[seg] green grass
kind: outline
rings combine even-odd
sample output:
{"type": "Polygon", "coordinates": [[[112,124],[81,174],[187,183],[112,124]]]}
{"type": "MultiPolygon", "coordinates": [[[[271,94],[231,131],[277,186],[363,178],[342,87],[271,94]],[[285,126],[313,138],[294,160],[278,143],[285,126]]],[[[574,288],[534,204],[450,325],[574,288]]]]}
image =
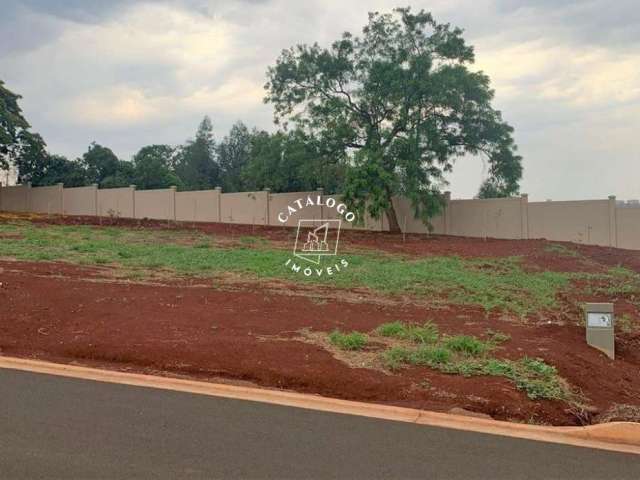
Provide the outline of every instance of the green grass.
{"type": "Polygon", "coordinates": [[[483,340],[471,335],[440,336],[435,328],[435,337],[431,337],[428,344],[409,338],[406,333],[411,326],[398,321],[380,325],[372,334],[412,342],[399,345],[393,345],[383,351],[381,357],[384,366],[391,370],[398,370],[407,365],[425,366],[449,374],[468,377],[486,375],[506,378],[513,382],[517,389],[524,391],[530,399],[550,399],[572,401],[573,395],[554,367],[545,363],[542,359],[536,359],[525,357],[519,360],[501,359],[495,358],[491,354],[498,344],[508,341],[510,337],[503,332],[487,331],[488,340],[483,340]]]}
{"type": "Polygon", "coordinates": [[[329,334],[329,341],[335,346],[343,350],[361,350],[367,345],[367,339],[366,335],[356,331],[349,333],[345,333],[335,330],[329,334]]]}
{"type": "Polygon", "coordinates": [[[466,335],[456,335],[458,336],[448,337],[443,341],[445,346],[452,351],[471,356],[477,356],[486,352],[493,347],[488,343],[480,340],[475,337],[466,335]]]}
{"type": "Polygon", "coordinates": [[[436,341],[439,335],[437,326],[428,321],[424,325],[407,324],[397,321],[396,322],[386,323],[381,325],[376,329],[376,333],[385,337],[392,337],[407,340],[418,343],[431,343],[436,341]]]}
{"type": "MultiPolygon", "coordinates": [[[[127,275],[137,272],[162,270],[166,275],[212,276],[224,272],[232,272],[256,278],[282,278],[300,282],[330,283],[338,288],[366,287],[384,294],[407,294],[429,299],[436,303],[450,303],[464,305],[479,305],[488,310],[498,309],[523,316],[537,311],[556,307],[556,294],[570,283],[571,275],[557,272],[528,272],[524,270],[518,257],[487,259],[472,259],[449,256],[408,259],[397,255],[368,253],[348,254],[349,268],[343,268],[339,275],[316,277],[291,272],[284,264],[291,256],[290,251],[272,248],[264,241],[242,236],[239,247],[232,248],[215,244],[211,237],[187,231],[155,230],[115,227],[36,225],[25,222],[0,224],[0,233],[16,234],[16,238],[3,238],[0,242],[0,257],[12,257],[20,260],[43,261],[60,260],[87,265],[108,265],[125,270],[127,275]]],[[[423,335],[426,342],[431,334],[417,329],[411,334],[417,338],[423,335]]]]}

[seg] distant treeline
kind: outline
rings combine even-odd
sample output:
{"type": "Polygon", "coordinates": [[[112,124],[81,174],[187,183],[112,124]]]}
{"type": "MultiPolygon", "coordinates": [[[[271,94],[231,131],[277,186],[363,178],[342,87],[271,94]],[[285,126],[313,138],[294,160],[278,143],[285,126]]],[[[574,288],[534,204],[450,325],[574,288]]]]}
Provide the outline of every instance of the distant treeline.
{"type": "Polygon", "coordinates": [[[252,191],[268,188],[275,192],[306,191],[322,187],[330,194],[340,190],[344,177],[344,167],[336,157],[323,150],[321,142],[299,130],[271,133],[255,129],[250,130],[243,122],[236,122],[225,137],[218,141],[213,137],[211,120],[206,116],[200,124],[194,138],[178,146],[159,144],[144,146],[129,160],[120,159],[110,148],[93,142],[82,156],[74,160],[47,152],[44,142],[32,141],[29,149],[16,160],[20,183],[31,182],[33,186],[46,186],[61,182],[67,187],[82,186],[95,183],[102,188],[122,187],[134,184],[141,189],[163,188],[175,185],[181,190],[210,189],[220,185],[225,192],[252,191]]]}

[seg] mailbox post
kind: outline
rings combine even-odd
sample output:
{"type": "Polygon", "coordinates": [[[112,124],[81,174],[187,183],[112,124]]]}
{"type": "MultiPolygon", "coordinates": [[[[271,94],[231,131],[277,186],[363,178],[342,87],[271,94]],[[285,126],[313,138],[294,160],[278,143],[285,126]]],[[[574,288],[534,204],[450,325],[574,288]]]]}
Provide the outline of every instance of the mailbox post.
{"type": "Polygon", "coordinates": [[[615,357],[614,313],[613,304],[609,303],[586,303],[585,308],[586,336],[587,344],[604,352],[609,358],[614,359],[615,357]]]}

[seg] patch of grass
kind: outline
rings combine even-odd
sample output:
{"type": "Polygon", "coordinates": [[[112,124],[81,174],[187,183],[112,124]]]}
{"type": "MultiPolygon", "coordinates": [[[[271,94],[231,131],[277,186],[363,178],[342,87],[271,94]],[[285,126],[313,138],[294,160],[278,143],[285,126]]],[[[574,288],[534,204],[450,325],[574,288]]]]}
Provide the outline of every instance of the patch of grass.
{"type": "MultiPolygon", "coordinates": [[[[538,310],[556,307],[556,293],[568,285],[572,275],[558,272],[527,272],[522,267],[520,258],[472,259],[450,256],[410,259],[390,254],[364,253],[348,255],[349,267],[341,270],[340,275],[307,276],[292,271],[283,265],[290,257],[290,251],[274,249],[253,237],[241,237],[242,248],[231,248],[211,244],[209,237],[196,235],[192,232],[136,229],[123,227],[111,227],[36,225],[26,222],[0,224],[0,233],[7,232],[15,235],[0,242],[0,257],[10,257],[22,260],[61,260],[76,263],[90,264],[94,258],[120,269],[128,270],[161,269],[168,274],[200,276],[213,276],[221,272],[232,272],[260,278],[282,278],[305,282],[329,283],[339,288],[365,287],[381,293],[416,295],[437,302],[465,305],[480,305],[487,310],[497,309],[520,315],[526,315],[538,310]]],[[[426,342],[432,334],[415,328],[411,335],[426,342]]]]}
{"type": "Polygon", "coordinates": [[[345,333],[335,330],[329,334],[329,341],[335,346],[343,350],[361,350],[367,345],[367,336],[357,331],[353,331],[350,333],[345,333]]]}
{"type": "Polygon", "coordinates": [[[387,323],[381,325],[376,329],[376,333],[381,336],[390,337],[411,341],[417,343],[432,343],[437,341],[439,334],[437,326],[428,321],[422,325],[408,324],[398,321],[387,323]]]}
{"type": "Polygon", "coordinates": [[[399,346],[395,346],[384,351],[382,355],[383,362],[386,367],[392,370],[396,370],[400,368],[403,364],[408,362],[411,356],[411,351],[404,347],[399,346]]]}
{"type": "Polygon", "coordinates": [[[430,329],[429,343],[422,342],[408,336],[407,324],[397,321],[380,325],[373,333],[382,337],[399,339],[405,341],[410,340],[418,345],[405,344],[391,346],[382,353],[383,365],[392,370],[397,370],[407,365],[426,366],[448,374],[462,375],[467,377],[485,375],[509,378],[517,388],[525,392],[530,399],[538,399],[571,400],[573,396],[567,385],[558,374],[557,369],[538,358],[525,357],[517,361],[497,358],[488,355],[498,344],[509,340],[509,335],[491,330],[486,331],[490,340],[484,341],[474,336],[468,335],[440,336],[436,330],[430,329]]]}
{"type": "Polygon", "coordinates": [[[491,346],[475,337],[466,335],[457,335],[445,339],[444,343],[448,349],[465,355],[476,356],[483,354],[492,348],[491,346]]]}
{"type": "Polygon", "coordinates": [[[411,353],[408,358],[408,362],[416,365],[433,366],[443,365],[449,363],[452,357],[452,352],[447,348],[440,346],[425,345],[419,347],[412,352],[411,353]]]}

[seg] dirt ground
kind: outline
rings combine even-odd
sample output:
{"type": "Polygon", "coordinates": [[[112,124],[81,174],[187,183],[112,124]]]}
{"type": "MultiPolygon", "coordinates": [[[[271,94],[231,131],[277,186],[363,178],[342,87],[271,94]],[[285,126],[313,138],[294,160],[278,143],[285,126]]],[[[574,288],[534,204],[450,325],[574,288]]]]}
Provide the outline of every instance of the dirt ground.
{"type": "MultiPolygon", "coordinates": [[[[586,345],[578,301],[612,299],[566,295],[562,300],[563,308],[547,321],[517,322],[498,313],[486,313],[483,309],[451,305],[438,308],[403,298],[383,298],[364,292],[312,288],[277,282],[246,283],[215,281],[172,280],[164,283],[115,281],[109,267],[87,268],[61,263],[0,261],[0,354],[142,372],[257,385],[335,397],[441,411],[460,408],[506,420],[567,425],[595,422],[600,418],[611,418],[611,412],[621,405],[640,405],[640,333],[617,332],[615,362],[586,345]],[[345,364],[324,347],[302,340],[300,331],[327,332],[336,329],[370,331],[382,323],[398,320],[421,323],[430,319],[449,335],[463,333],[481,336],[488,328],[509,334],[512,338],[501,347],[500,355],[506,358],[539,357],[558,368],[559,373],[588,400],[588,408],[576,410],[559,401],[531,400],[507,379],[495,377],[467,377],[443,374],[427,368],[413,367],[394,373],[345,364]]],[[[620,264],[640,273],[640,252],[585,246],[573,246],[582,256],[558,256],[548,252],[549,243],[541,240],[520,241],[408,236],[360,232],[346,232],[343,238],[350,249],[372,248],[414,256],[455,254],[466,257],[524,255],[528,268],[596,272],[620,264]]],[[[197,228],[207,233],[226,236],[258,234],[276,243],[287,241],[291,233],[288,229],[204,223],[197,228]]],[[[616,315],[640,316],[635,303],[626,298],[616,299],[616,315]]],[[[94,217],[39,220],[54,223],[98,223],[94,217]]],[[[148,221],[141,228],[192,228],[148,221]]]]}

